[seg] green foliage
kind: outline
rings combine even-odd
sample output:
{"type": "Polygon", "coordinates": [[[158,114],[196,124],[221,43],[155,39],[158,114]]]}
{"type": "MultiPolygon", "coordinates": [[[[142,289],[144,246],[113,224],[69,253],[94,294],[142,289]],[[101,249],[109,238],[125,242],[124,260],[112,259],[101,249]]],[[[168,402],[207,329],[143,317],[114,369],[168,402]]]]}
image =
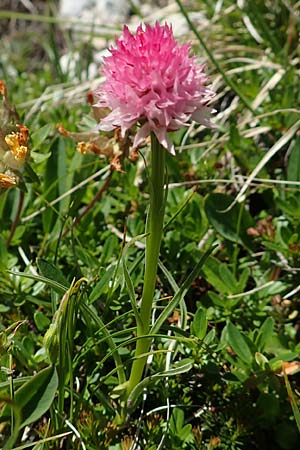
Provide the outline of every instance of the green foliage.
{"type": "Polygon", "coordinates": [[[76,153],[75,142],[58,133],[57,124],[75,133],[88,133],[96,124],[84,99],[92,84],[87,78],[97,43],[93,36],[110,37],[119,33],[119,27],[81,29],[82,40],[73,39],[77,34],[59,27],[59,20],[46,12],[36,16],[9,11],[0,12],[2,47],[0,58],[0,78],[5,80],[10,96],[30,134],[31,160],[25,165],[23,190],[0,191],[0,371],[1,445],[6,450],[26,448],[44,449],[151,449],[297,450],[299,446],[299,354],[300,180],[299,140],[299,23],[295,1],[184,2],[192,19],[201,11],[201,28],[195,19],[186,38],[193,43],[193,52],[208,59],[207,66],[218,94],[215,103],[217,128],[211,130],[196,126],[171,134],[177,147],[177,158],[166,155],[169,188],[151,332],[152,341],[146,374],[130,398],[129,417],[122,417],[124,392],[134,354],[136,323],[144,273],[145,213],[148,207],[148,173],[142,158],[148,163],[148,148],[143,148],[137,162],[125,158],[122,163],[123,172],[110,172],[110,162],[106,157],[76,153]],[[81,57],[74,60],[74,70],[64,70],[60,57],[66,50],[81,57]]]}
{"type": "MultiPolygon", "coordinates": [[[[21,428],[31,423],[36,421],[48,410],[52,403],[58,386],[58,379],[55,367],[49,367],[44,369],[35,375],[31,377],[31,379],[23,384],[15,393],[14,400],[20,411],[22,419],[21,428]]],[[[8,407],[1,413],[1,420],[5,420],[9,416],[8,407]]]]}
{"type": "Polygon", "coordinates": [[[253,220],[248,211],[244,210],[243,205],[236,204],[232,206],[234,198],[224,194],[212,193],[206,198],[205,205],[205,212],[210,223],[215,229],[219,233],[226,239],[230,241],[237,242],[244,245],[247,248],[251,247],[252,243],[247,231],[253,224],[253,220]]]}
{"type": "Polygon", "coordinates": [[[187,448],[188,444],[194,443],[194,439],[192,431],[192,424],[185,424],[184,411],[179,408],[174,408],[170,420],[169,431],[171,439],[171,448],[177,449],[183,448],[187,448]]]}

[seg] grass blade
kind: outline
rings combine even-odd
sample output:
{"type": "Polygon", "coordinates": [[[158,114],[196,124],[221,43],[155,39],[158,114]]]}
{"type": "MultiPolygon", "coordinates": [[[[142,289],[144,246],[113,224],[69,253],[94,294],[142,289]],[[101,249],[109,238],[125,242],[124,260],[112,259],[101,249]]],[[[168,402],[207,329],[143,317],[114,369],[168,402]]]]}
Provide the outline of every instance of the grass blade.
{"type": "Polygon", "coordinates": [[[151,376],[144,378],[140,383],[135,386],[128,399],[127,405],[130,412],[135,406],[137,401],[140,396],[141,392],[148,386],[154,382],[160,379],[168,377],[177,375],[188,372],[193,366],[193,362],[189,359],[184,359],[179,362],[176,367],[163,372],[160,372],[151,376]]]}
{"type": "Polygon", "coordinates": [[[230,78],[228,78],[226,74],[210,50],[206,45],[200,34],[190,19],[188,14],[186,10],[183,6],[180,0],[175,0],[179,7],[181,12],[185,18],[190,28],[193,32],[201,45],[205,51],[211,61],[215,66],[222,76],[225,82],[236,94],[244,104],[248,110],[252,112],[255,116],[255,112],[252,107],[251,104],[240,90],[230,78]]]}
{"type": "Polygon", "coordinates": [[[176,293],[173,298],[160,315],[152,327],[149,333],[153,334],[157,333],[162,325],[165,321],[172,313],[181,300],[183,299],[190,287],[195,278],[199,275],[202,267],[208,257],[217,246],[213,246],[208,250],[201,256],[200,260],[193,270],[176,293]]]}
{"type": "Polygon", "coordinates": [[[284,367],[283,369],[283,374],[286,387],[289,399],[293,412],[297,427],[300,434],[300,412],[297,400],[292,389],[288,379],[288,377],[286,373],[284,367]]]}
{"type": "Polygon", "coordinates": [[[230,209],[238,202],[239,202],[249,187],[253,180],[263,168],[267,163],[285,144],[291,140],[298,130],[300,126],[300,120],[299,120],[291,126],[289,130],[272,146],[252,172],[245,182],[245,183],[239,193],[235,199],[231,204],[224,212],[228,211],[230,209]]]}

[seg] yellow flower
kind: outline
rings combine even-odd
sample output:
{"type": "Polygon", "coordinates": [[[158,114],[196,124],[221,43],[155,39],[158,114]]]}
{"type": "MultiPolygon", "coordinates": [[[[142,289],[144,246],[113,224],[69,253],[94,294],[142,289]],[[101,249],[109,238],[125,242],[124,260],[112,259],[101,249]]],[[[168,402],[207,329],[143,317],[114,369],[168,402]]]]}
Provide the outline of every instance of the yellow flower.
{"type": "Polygon", "coordinates": [[[0,188],[5,189],[7,189],[16,185],[17,185],[17,181],[16,177],[6,174],[0,173],[0,188]]]}
{"type": "Polygon", "coordinates": [[[90,150],[90,148],[89,143],[87,143],[82,141],[77,143],[77,151],[82,154],[87,154],[90,150]]]}
{"type": "Polygon", "coordinates": [[[8,145],[16,160],[25,160],[27,156],[28,152],[28,150],[27,146],[21,144],[24,142],[24,138],[22,134],[23,133],[17,132],[18,133],[13,132],[5,136],[5,141],[7,145],[8,145]]]}

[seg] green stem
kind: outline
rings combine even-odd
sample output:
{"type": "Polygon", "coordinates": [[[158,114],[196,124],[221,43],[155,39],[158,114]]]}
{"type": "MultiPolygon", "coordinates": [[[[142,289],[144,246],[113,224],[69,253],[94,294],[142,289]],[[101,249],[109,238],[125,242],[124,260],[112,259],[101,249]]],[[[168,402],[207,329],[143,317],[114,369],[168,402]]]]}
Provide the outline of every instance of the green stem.
{"type": "MultiPolygon", "coordinates": [[[[9,368],[10,378],[9,382],[10,388],[10,392],[11,400],[14,401],[14,390],[13,371],[13,357],[11,353],[9,355],[9,368]]],[[[11,435],[15,434],[14,433],[14,426],[15,428],[14,419],[14,411],[12,407],[11,410],[11,435]]]]}
{"type": "MultiPolygon", "coordinates": [[[[147,219],[146,230],[148,234],[146,240],[145,263],[145,270],[144,283],[140,310],[141,324],[137,326],[137,337],[147,336],[149,334],[151,313],[155,287],[160,248],[162,236],[165,204],[164,184],[165,172],[165,150],[158,141],[153,132],[151,135],[151,163],[150,186],[150,207],[147,219]]],[[[147,359],[147,356],[140,356],[148,353],[152,338],[146,338],[137,340],[135,356],[127,386],[127,398],[134,388],[141,380],[147,359]]]]}

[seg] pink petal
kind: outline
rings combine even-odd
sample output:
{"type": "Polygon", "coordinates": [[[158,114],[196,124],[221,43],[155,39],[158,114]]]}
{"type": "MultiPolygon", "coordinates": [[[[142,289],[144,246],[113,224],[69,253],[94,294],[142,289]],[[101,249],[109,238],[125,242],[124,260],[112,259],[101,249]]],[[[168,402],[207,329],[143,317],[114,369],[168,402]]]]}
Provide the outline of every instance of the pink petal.
{"type": "Polygon", "coordinates": [[[150,132],[150,127],[148,122],[146,122],[138,131],[136,135],[133,143],[133,147],[136,148],[140,145],[147,136],[149,136],[150,132]]]}
{"type": "Polygon", "coordinates": [[[167,133],[166,129],[162,128],[157,128],[153,130],[157,138],[160,143],[171,155],[175,156],[175,150],[174,146],[167,133]]]}
{"type": "Polygon", "coordinates": [[[140,24],[134,34],[129,31],[128,27],[124,25],[123,34],[116,41],[115,47],[110,49],[110,56],[104,57],[103,72],[106,78],[103,84],[96,89],[95,94],[98,100],[98,105],[108,107],[112,110],[111,114],[102,120],[99,128],[107,131],[120,126],[123,134],[136,123],[144,123],[138,132],[134,142],[136,146],[153,130],[165,149],[174,155],[174,147],[167,135],[167,131],[175,131],[195,120],[207,127],[212,127],[209,117],[213,110],[207,105],[215,94],[207,85],[208,80],[204,65],[197,65],[195,57],[189,57],[190,45],[179,45],[174,38],[172,27],[166,24],[161,26],[157,21],[154,26],[140,24]]]}

